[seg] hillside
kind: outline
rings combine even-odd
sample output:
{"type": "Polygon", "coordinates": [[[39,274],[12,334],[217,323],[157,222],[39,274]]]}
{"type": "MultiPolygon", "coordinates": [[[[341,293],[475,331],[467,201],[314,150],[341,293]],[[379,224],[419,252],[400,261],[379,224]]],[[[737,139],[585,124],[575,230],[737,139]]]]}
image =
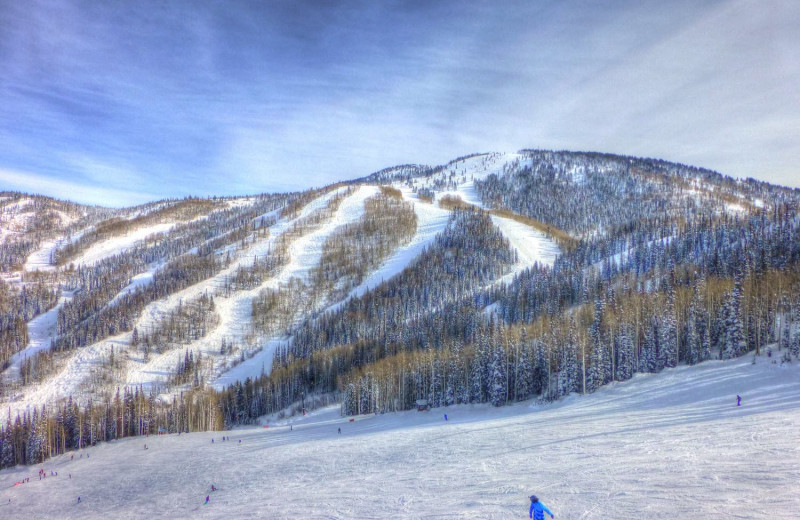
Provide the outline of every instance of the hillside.
{"type": "Polygon", "coordinates": [[[587,153],[523,150],[516,153],[474,154],[437,167],[407,165],[389,168],[366,177],[300,193],[263,194],[249,197],[167,200],[127,209],[91,208],[24,194],[7,194],[4,200],[0,313],[0,405],[9,411],[0,424],[0,466],[4,467],[102,441],[147,433],[207,430],[252,423],[265,414],[342,402],[345,414],[409,410],[422,398],[434,406],[487,403],[499,406],[535,398],[550,401],[575,393],[586,394],[644,373],[716,359],[730,359],[777,344],[775,357],[794,364],[800,355],[800,191],[659,160],[587,153]]]}
{"type": "Polygon", "coordinates": [[[41,465],[0,470],[0,514],[4,518],[341,518],[526,518],[529,494],[536,493],[558,518],[636,518],[663,519],[685,516],[707,519],[792,519],[800,508],[800,451],[800,372],[797,365],[773,364],[773,357],[746,358],[675,368],[656,375],[638,375],[631,381],[606,387],[590,396],[575,396],[555,404],[521,403],[515,406],[459,405],[422,413],[415,411],[356,417],[353,423],[340,416],[338,407],[318,410],[305,417],[269,421],[269,428],[243,426],[232,431],[159,436],[115,441],[57,457],[41,465]],[[59,473],[39,481],[38,469],[59,473]],[[742,407],[736,407],[736,394],[742,395],[742,407]],[[25,477],[31,482],[14,486],[25,477]]]}

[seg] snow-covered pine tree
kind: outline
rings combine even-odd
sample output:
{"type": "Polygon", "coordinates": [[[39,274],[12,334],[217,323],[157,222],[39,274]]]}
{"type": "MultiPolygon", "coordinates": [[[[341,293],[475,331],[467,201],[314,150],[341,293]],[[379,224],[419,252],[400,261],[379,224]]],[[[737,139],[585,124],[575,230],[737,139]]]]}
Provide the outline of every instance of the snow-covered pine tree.
{"type": "Polygon", "coordinates": [[[492,405],[499,406],[506,404],[508,392],[506,386],[507,381],[506,374],[506,357],[505,350],[502,343],[498,342],[494,347],[490,371],[490,394],[489,398],[492,405]]]}
{"type": "Polygon", "coordinates": [[[630,328],[627,324],[623,324],[620,328],[617,334],[617,354],[618,358],[616,366],[616,380],[623,381],[630,379],[635,371],[634,345],[630,328]]]}

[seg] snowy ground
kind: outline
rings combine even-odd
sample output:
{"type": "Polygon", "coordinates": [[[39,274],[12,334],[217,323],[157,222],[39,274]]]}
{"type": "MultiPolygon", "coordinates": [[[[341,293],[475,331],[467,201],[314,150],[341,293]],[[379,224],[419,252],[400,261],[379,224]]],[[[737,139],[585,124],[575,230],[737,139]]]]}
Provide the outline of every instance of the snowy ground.
{"type": "Polygon", "coordinates": [[[796,519],[800,510],[800,366],[780,366],[763,357],[753,366],[752,355],[732,362],[711,361],[696,367],[681,367],[655,375],[640,375],[630,382],[605,387],[595,394],[540,406],[527,403],[507,407],[465,406],[357,418],[352,424],[332,408],[302,418],[232,431],[224,443],[219,432],[130,439],[99,445],[74,456],[61,456],[36,467],[20,467],[0,472],[0,518],[231,518],[527,518],[528,495],[535,492],[559,519],[744,519],[751,518],[796,519]],[[38,469],[59,473],[38,481],[38,469]],[[736,394],[743,397],[742,406],[736,407],[736,394]],[[28,476],[31,483],[13,485],[28,476]],[[209,493],[211,483],[220,489],[209,493]]]}

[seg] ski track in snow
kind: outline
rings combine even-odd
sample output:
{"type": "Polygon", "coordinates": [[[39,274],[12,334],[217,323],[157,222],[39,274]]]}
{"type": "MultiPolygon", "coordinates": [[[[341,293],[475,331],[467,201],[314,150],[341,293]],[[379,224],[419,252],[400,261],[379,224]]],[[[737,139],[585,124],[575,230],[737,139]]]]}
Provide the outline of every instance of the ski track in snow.
{"type": "MultiPolygon", "coordinates": [[[[215,292],[215,288],[221,287],[225,278],[241,265],[249,265],[255,256],[265,256],[274,246],[275,240],[289,229],[293,223],[328,205],[331,199],[343,190],[337,190],[317,199],[302,209],[297,218],[291,221],[281,221],[271,228],[270,238],[253,245],[227,269],[210,279],[172,295],[164,302],[157,302],[146,309],[147,320],[140,320],[140,330],[147,330],[148,323],[154,323],[169,310],[175,308],[179,300],[188,301],[199,296],[206,290],[215,296],[216,310],[220,318],[219,324],[206,336],[190,344],[153,357],[149,363],[135,367],[127,379],[130,384],[151,384],[166,375],[183,356],[186,348],[205,355],[218,352],[222,341],[242,343],[249,330],[252,300],[262,289],[270,287],[275,288],[294,277],[304,279],[319,260],[325,240],[339,226],[359,219],[363,213],[363,201],[377,192],[377,188],[361,187],[343,201],[331,219],[315,230],[294,240],[289,247],[290,262],[282,268],[277,276],[250,290],[233,292],[227,297],[215,292]]],[[[245,362],[225,372],[246,370],[251,377],[259,375],[263,369],[269,372],[273,350],[271,341],[265,341],[263,352],[245,362]]]]}
{"type": "MultiPolygon", "coordinates": [[[[240,310],[241,318],[249,323],[251,310],[251,300],[264,288],[276,288],[294,278],[306,281],[311,270],[319,264],[325,242],[332,233],[342,225],[356,222],[364,215],[364,203],[366,199],[377,194],[380,190],[374,186],[360,186],[354,193],[345,199],[330,220],[314,231],[292,241],[289,247],[290,261],[281,270],[277,277],[268,280],[243,298],[246,305],[240,310]]],[[[216,377],[212,384],[218,389],[249,377],[254,378],[263,373],[269,373],[276,348],[286,340],[281,338],[267,338],[262,349],[249,358],[216,377]]],[[[218,349],[220,339],[216,343],[218,349]]]]}
{"type": "Polygon", "coordinates": [[[124,234],[95,243],[84,252],[70,262],[76,265],[91,265],[111,256],[122,253],[133,247],[139,242],[151,235],[159,233],[165,233],[177,225],[178,221],[164,223],[142,227],[124,234]]]}
{"type": "MultiPolygon", "coordinates": [[[[371,274],[357,287],[353,289],[345,299],[326,308],[324,312],[331,312],[338,308],[352,296],[359,296],[399,273],[404,269],[432,242],[436,235],[444,229],[448,221],[450,212],[417,200],[413,205],[418,218],[417,231],[409,243],[395,252],[376,270],[371,274]]],[[[216,379],[213,384],[218,390],[248,377],[255,378],[261,374],[270,372],[273,356],[277,348],[287,342],[288,338],[271,338],[266,343],[265,347],[251,358],[230,369],[216,379]]],[[[302,263],[296,271],[300,273],[306,272],[311,264],[308,259],[314,258],[315,254],[306,254],[306,263],[302,263]]],[[[415,198],[408,189],[402,189],[406,200],[415,198]]],[[[370,196],[377,192],[377,188],[369,187],[374,189],[370,196]]],[[[320,258],[316,256],[317,264],[320,258]]]]}
{"type": "Polygon", "coordinates": [[[29,341],[27,347],[17,353],[9,359],[9,366],[3,374],[15,379],[19,377],[19,371],[23,360],[28,357],[32,357],[39,352],[43,350],[49,350],[51,342],[56,334],[57,319],[59,310],[64,304],[72,299],[72,293],[65,292],[59,299],[56,305],[48,311],[39,315],[27,323],[29,337],[29,341]]]}
{"type": "MultiPolygon", "coordinates": [[[[340,225],[359,218],[363,212],[363,201],[376,191],[362,187],[343,201],[333,217],[320,228],[293,241],[289,248],[291,261],[279,271],[279,275],[250,290],[236,291],[225,297],[218,289],[222,288],[225,278],[231,275],[238,267],[250,265],[254,258],[266,256],[270,250],[274,249],[275,241],[296,222],[327,206],[332,198],[344,190],[336,190],[316,199],[304,207],[295,219],[280,221],[270,228],[270,238],[251,245],[243,254],[238,254],[231,266],[209,279],[171,295],[167,298],[149,305],[137,325],[140,331],[145,331],[171,310],[177,307],[179,301],[190,301],[207,291],[214,296],[216,309],[220,319],[219,324],[204,337],[187,345],[153,356],[147,364],[137,364],[128,376],[128,383],[148,385],[157,382],[169,373],[183,357],[186,348],[205,355],[218,352],[223,338],[227,342],[242,342],[249,329],[252,299],[265,287],[275,287],[293,277],[304,277],[313,266],[304,262],[312,262],[315,256],[307,250],[317,247],[316,262],[321,255],[321,248],[327,235],[340,225]],[[299,252],[306,253],[302,261],[294,258],[299,252]],[[297,243],[304,240],[305,247],[294,249],[297,243]]],[[[262,366],[258,363],[256,375],[260,374],[262,366]]],[[[267,370],[271,364],[271,350],[270,359],[266,366],[267,370]]]]}
{"type": "MultiPolygon", "coordinates": [[[[72,395],[77,398],[86,382],[101,365],[113,346],[115,352],[122,352],[129,346],[131,332],[105,339],[77,350],[70,357],[63,368],[44,383],[31,385],[21,390],[24,397],[7,405],[14,413],[29,406],[40,406],[46,403],[52,403],[72,395]]],[[[232,273],[240,265],[246,265],[252,262],[254,256],[265,256],[272,245],[272,240],[286,230],[294,222],[326,206],[332,197],[344,189],[339,189],[319,197],[304,207],[293,221],[281,221],[271,228],[270,239],[257,242],[249,246],[245,252],[236,256],[230,266],[217,275],[146,306],[136,324],[140,332],[145,332],[181,301],[187,302],[207,291],[215,295],[215,288],[222,287],[224,278],[232,273]]],[[[234,333],[242,330],[249,323],[250,309],[249,299],[245,303],[237,298],[252,298],[260,289],[235,294],[230,298],[214,297],[221,320],[220,326],[204,338],[188,347],[204,353],[218,349],[223,336],[233,340],[234,333]]],[[[153,355],[147,365],[135,360],[142,355],[137,352],[130,352],[132,362],[126,375],[126,383],[146,386],[155,382],[161,383],[182,356],[186,347],[171,350],[159,355],[153,355]]],[[[111,301],[115,301],[137,285],[149,282],[157,265],[140,274],[111,301]]],[[[119,237],[105,242],[105,248],[115,244],[108,254],[117,254],[133,243],[119,237]]],[[[49,348],[50,334],[45,344],[49,348]]],[[[86,260],[87,255],[83,255],[81,259],[86,260]]]]}
{"type": "Polygon", "coordinates": [[[3,518],[116,519],[153,518],[265,518],[360,519],[527,518],[530,494],[535,493],[558,518],[593,520],[618,519],[797,519],[800,497],[800,365],[774,366],[769,358],[746,356],[737,360],[708,362],[635,377],[631,382],[611,384],[588,396],[572,396],[551,405],[525,403],[497,408],[484,405],[458,405],[419,413],[415,411],[356,417],[353,423],[339,416],[337,407],[315,411],[306,416],[270,421],[270,428],[244,427],[229,431],[127,439],[101,444],[78,453],[62,455],[35,466],[0,471],[0,514],[3,518]],[[59,473],[38,481],[38,469],[59,473]],[[743,397],[742,406],[736,407],[736,394],[743,397]],[[13,485],[28,476],[31,483],[13,485]]]}
{"type": "MultiPolygon", "coordinates": [[[[293,220],[282,220],[270,227],[270,238],[251,244],[244,251],[230,250],[235,256],[231,266],[215,276],[147,306],[136,323],[140,333],[144,333],[181,302],[188,302],[207,291],[214,296],[220,323],[205,338],[160,354],[153,354],[148,363],[142,363],[138,352],[132,351],[127,383],[146,386],[162,381],[176,365],[186,348],[205,354],[217,353],[222,340],[242,344],[249,328],[252,299],[265,287],[276,288],[294,278],[304,280],[319,261],[325,240],[341,224],[357,221],[363,213],[363,200],[379,192],[376,186],[362,186],[344,200],[331,219],[312,232],[293,240],[289,247],[290,261],[276,276],[255,289],[235,292],[226,298],[219,293],[225,279],[241,265],[249,264],[254,257],[268,254],[278,237],[288,230],[293,223],[326,206],[331,198],[346,188],[341,188],[309,202],[293,220]]],[[[415,260],[446,226],[450,212],[417,199],[408,186],[397,186],[413,204],[418,218],[418,230],[409,243],[401,247],[342,301],[327,307],[327,311],[335,310],[350,297],[357,297],[399,273],[415,260]]],[[[79,393],[82,384],[102,362],[116,344],[115,351],[124,351],[130,340],[130,333],[124,333],[89,346],[72,356],[64,370],[43,385],[34,385],[24,390],[25,399],[12,405],[16,409],[79,393]]],[[[536,262],[550,266],[558,252],[557,246],[535,229],[507,218],[492,216],[492,220],[519,253],[519,262],[511,272],[498,281],[506,281],[536,262]]],[[[502,171],[504,166],[521,158],[518,154],[494,154],[460,161],[437,175],[445,176],[455,171],[457,180],[466,179],[455,191],[437,193],[437,199],[446,194],[456,194],[468,203],[482,206],[473,181],[502,171]]],[[[287,338],[264,338],[261,349],[245,361],[229,369],[222,365],[215,368],[216,377],[212,383],[218,388],[269,371],[274,352],[287,338]]],[[[90,264],[110,255],[122,252],[152,233],[168,231],[175,223],[150,226],[95,244],[74,262],[90,264]]],[[[129,291],[149,282],[161,264],[155,264],[140,274],[111,301],[116,301],[129,291]]],[[[31,267],[45,268],[55,243],[44,246],[28,260],[31,267]]],[[[49,344],[54,332],[48,328],[49,334],[24,351],[27,356],[49,344]]],[[[238,206],[248,200],[236,200],[238,206]]],[[[16,360],[17,367],[24,354],[16,360]]],[[[428,183],[434,179],[421,179],[428,183]]]]}

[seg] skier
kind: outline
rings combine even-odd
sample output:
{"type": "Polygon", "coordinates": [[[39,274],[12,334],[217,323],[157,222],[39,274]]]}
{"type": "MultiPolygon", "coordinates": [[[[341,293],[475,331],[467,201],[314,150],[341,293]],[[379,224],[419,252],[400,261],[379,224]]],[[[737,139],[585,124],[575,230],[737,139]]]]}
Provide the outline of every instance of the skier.
{"type": "Polygon", "coordinates": [[[444,420],[447,421],[448,421],[448,419],[447,414],[444,414],[444,420]]]}
{"type": "Polygon", "coordinates": [[[535,495],[530,495],[531,504],[529,513],[529,517],[535,520],[544,520],[544,512],[546,512],[553,518],[555,518],[553,514],[545,505],[541,503],[535,495]]]}
{"type": "Polygon", "coordinates": [[[741,399],[740,395],[737,395],[737,406],[740,406],[741,404],[741,399]]]}
{"type": "Polygon", "coordinates": [[[81,501],[81,500],[80,496],[78,496],[77,501],[79,504],[81,501]]]}
{"type": "Polygon", "coordinates": [[[212,483],[211,487],[211,491],[213,492],[217,490],[217,489],[212,483]]]}
{"type": "Polygon", "coordinates": [[[210,497],[211,496],[207,495],[205,500],[205,504],[203,505],[207,505],[209,503],[210,497]]]}
{"type": "Polygon", "coordinates": [[[338,430],[338,434],[341,434],[341,429],[339,426],[338,430]]]}

